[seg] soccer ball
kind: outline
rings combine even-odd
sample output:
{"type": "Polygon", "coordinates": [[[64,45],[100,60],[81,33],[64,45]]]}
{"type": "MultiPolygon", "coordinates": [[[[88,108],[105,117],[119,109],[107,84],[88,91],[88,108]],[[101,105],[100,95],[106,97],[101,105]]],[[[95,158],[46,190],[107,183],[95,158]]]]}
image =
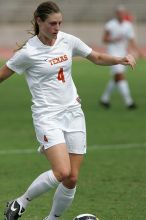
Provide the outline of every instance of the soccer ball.
{"type": "Polygon", "coordinates": [[[97,217],[91,214],[81,214],[77,216],[72,220],[99,220],[97,217]]]}

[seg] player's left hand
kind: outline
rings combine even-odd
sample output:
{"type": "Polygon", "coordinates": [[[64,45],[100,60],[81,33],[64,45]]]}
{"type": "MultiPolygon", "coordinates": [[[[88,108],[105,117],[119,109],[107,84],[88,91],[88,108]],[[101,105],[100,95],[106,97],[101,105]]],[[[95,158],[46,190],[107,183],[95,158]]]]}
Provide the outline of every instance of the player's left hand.
{"type": "Polygon", "coordinates": [[[133,70],[136,64],[135,58],[131,55],[130,54],[126,56],[122,59],[122,64],[125,65],[130,65],[133,70]]]}

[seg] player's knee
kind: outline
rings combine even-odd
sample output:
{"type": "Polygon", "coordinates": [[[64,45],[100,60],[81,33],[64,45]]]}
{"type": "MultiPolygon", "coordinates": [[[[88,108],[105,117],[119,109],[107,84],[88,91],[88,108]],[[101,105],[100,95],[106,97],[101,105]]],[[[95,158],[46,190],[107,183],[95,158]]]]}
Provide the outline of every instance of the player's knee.
{"type": "Polygon", "coordinates": [[[77,183],[78,177],[75,175],[70,175],[69,180],[72,186],[75,186],[77,183]]]}
{"type": "Polygon", "coordinates": [[[78,175],[73,174],[69,174],[71,175],[66,179],[63,181],[63,183],[66,187],[70,188],[74,188],[76,186],[78,178],[78,175]]]}
{"type": "Polygon", "coordinates": [[[124,80],[124,74],[120,73],[122,74],[115,74],[114,79],[115,82],[117,83],[122,80],[124,80]]]}
{"type": "Polygon", "coordinates": [[[65,182],[67,182],[69,187],[72,188],[74,188],[76,186],[78,178],[78,175],[74,174],[72,174],[67,178],[69,179],[65,182]]]}
{"type": "Polygon", "coordinates": [[[75,188],[75,187],[77,183],[77,179],[73,177],[68,179],[67,179],[63,181],[63,183],[66,187],[71,189],[75,188]]]}
{"type": "Polygon", "coordinates": [[[69,168],[62,168],[62,169],[56,172],[55,172],[58,180],[61,182],[68,178],[69,178],[71,171],[69,168]]]}

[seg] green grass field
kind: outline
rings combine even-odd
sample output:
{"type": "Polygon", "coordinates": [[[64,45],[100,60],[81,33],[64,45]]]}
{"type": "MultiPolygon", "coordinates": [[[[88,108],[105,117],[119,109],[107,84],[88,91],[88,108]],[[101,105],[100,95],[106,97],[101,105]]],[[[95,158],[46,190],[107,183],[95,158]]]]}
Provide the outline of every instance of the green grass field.
{"type": "MultiPolygon", "coordinates": [[[[73,70],[74,79],[79,93],[82,100],[82,105],[86,118],[88,138],[88,150],[81,170],[76,197],[70,209],[62,216],[61,220],[71,220],[77,215],[83,213],[90,213],[94,214],[101,220],[146,220],[146,214],[146,150],[146,86],[145,61],[138,61],[137,65],[134,71],[128,69],[127,77],[131,88],[132,94],[139,107],[136,111],[127,111],[120,96],[117,91],[113,95],[112,104],[112,108],[108,110],[103,109],[98,103],[104,88],[109,78],[108,67],[98,67],[86,61],[81,60],[79,61],[74,61],[73,70]]],[[[0,85],[0,219],[3,219],[3,211],[6,201],[14,198],[22,194],[27,187],[40,173],[49,169],[49,165],[43,156],[40,156],[36,151],[38,144],[36,140],[32,122],[30,107],[31,103],[31,98],[23,76],[16,75],[0,85]],[[29,150],[23,152],[24,149],[29,150]]],[[[28,208],[22,219],[27,220],[42,220],[49,212],[54,191],[51,191],[35,200],[31,204],[28,208]]]]}

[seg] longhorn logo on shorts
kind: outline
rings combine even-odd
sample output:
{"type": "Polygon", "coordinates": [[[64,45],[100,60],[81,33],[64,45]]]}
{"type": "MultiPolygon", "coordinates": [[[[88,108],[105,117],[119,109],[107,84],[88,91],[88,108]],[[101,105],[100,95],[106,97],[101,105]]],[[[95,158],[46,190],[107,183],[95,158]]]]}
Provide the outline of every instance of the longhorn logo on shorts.
{"type": "Polygon", "coordinates": [[[44,135],[44,141],[47,142],[48,142],[48,137],[47,139],[46,135],[44,135]]]}

